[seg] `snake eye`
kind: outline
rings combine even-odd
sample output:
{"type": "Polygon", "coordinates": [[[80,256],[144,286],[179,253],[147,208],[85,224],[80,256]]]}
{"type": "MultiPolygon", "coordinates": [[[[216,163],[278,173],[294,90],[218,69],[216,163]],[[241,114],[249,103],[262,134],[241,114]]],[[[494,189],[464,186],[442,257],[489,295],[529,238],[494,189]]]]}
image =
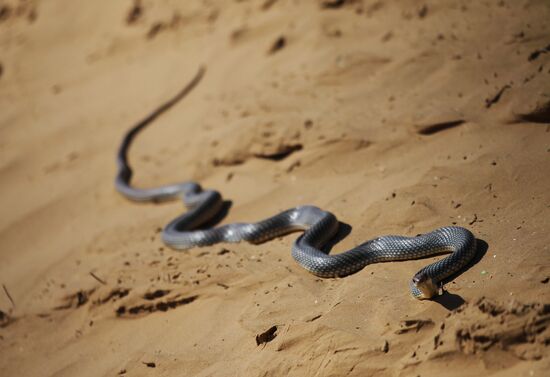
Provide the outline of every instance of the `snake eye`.
{"type": "Polygon", "coordinates": [[[422,273],[417,273],[413,278],[412,280],[415,285],[417,285],[421,283],[426,281],[428,277],[426,274],[422,273]]]}

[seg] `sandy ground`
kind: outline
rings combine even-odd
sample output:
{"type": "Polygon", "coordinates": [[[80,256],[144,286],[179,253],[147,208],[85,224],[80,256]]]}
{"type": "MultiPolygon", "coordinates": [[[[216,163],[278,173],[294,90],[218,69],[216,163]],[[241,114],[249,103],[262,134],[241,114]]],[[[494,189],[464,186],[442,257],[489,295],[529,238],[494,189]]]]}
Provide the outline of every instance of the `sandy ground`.
{"type": "Polygon", "coordinates": [[[0,376],[15,376],[542,376],[550,366],[550,193],[550,3],[546,1],[315,1],[269,0],[140,1],[0,0],[0,292],[0,376]],[[161,227],[184,210],[179,202],[137,205],[126,200],[114,191],[115,153],[121,137],[130,126],[183,87],[202,64],[208,69],[200,85],[182,102],[140,135],[131,151],[136,186],[145,187],[191,179],[221,191],[233,205],[224,222],[255,221],[300,204],[314,204],[332,212],[353,229],[334,249],[335,254],[373,237],[386,234],[416,235],[452,223],[470,228],[481,242],[476,263],[446,286],[447,293],[435,301],[417,301],[408,294],[407,281],[422,266],[434,259],[372,265],[345,279],[318,279],[297,266],[289,252],[296,233],[260,245],[232,244],[178,252],[165,248],[158,235],[161,227]]]}

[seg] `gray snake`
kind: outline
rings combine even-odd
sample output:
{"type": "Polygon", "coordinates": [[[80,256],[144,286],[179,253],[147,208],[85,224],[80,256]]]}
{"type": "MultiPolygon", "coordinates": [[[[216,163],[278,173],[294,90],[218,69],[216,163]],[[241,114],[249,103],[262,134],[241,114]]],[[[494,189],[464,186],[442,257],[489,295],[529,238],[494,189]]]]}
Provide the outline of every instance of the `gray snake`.
{"type": "Polygon", "coordinates": [[[117,156],[118,171],[115,181],[116,188],[122,195],[131,200],[140,202],[149,201],[154,202],[182,198],[188,211],[172,221],[163,229],[162,236],[164,243],[175,249],[186,249],[197,246],[205,246],[223,242],[233,243],[244,241],[257,244],[300,229],[304,231],[292,245],[292,255],[298,264],[315,275],[322,277],[342,277],[353,273],[372,263],[416,259],[438,254],[451,252],[448,256],[423,268],[415,274],[409,284],[412,295],[419,299],[430,299],[438,294],[443,281],[464,268],[473,258],[476,252],[476,239],[469,230],[456,226],[451,226],[439,228],[429,233],[413,237],[407,237],[391,235],[375,238],[342,253],[330,255],[323,248],[337,233],[339,226],[337,218],[331,213],[316,207],[307,205],[289,209],[267,219],[254,223],[235,223],[207,229],[197,229],[211,221],[222,212],[223,200],[219,192],[212,190],[203,190],[200,185],[194,182],[187,182],[148,189],[141,189],[130,186],[132,171],[128,162],[128,151],[132,141],[140,131],[184,97],[198,84],[206,71],[201,67],[195,77],[175,96],[163,104],[127,132],[120,146],[117,156]]]}

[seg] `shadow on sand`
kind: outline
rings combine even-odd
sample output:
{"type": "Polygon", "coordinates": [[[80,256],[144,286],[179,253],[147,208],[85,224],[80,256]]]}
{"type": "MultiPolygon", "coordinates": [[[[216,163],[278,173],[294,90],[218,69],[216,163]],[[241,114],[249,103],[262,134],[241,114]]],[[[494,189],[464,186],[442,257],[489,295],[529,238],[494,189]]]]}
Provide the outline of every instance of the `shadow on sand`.
{"type": "MultiPolygon", "coordinates": [[[[486,254],[488,249],[488,245],[485,241],[480,239],[476,239],[476,243],[477,247],[476,254],[467,266],[462,269],[456,273],[446,279],[441,283],[445,284],[453,280],[468,270],[479,262],[486,254]]],[[[431,300],[436,302],[448,310],[454,310],[463,305],[465,301],[460,295],[454,294],[444,290],[443,294],[431,300]]]]}

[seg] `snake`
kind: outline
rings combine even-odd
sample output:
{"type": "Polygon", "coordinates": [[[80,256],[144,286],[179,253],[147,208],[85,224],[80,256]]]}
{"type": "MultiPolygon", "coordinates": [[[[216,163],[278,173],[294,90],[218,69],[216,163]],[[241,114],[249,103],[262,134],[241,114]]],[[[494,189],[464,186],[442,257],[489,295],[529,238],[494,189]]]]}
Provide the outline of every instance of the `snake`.
{"type": "Polygon", "coordinates": [[[338,233],[340,223],[334,214],[312,205],[305,205],[292,208],[255,223],[232,223],[215,227],[208,226],[223,212],[224,202],[220,193],[214,190],[204,189],[198,183],[191,181],[150,188],[138,188],[131,185],[132,171],[128,159],[130,146],[138,133],[187,95],[200,82],[205,72],[205,67],[201,66],[196,74],[183,89],[136,124],[124,135],[117,154],[118,171],[115,180],[115,189],[129,200],[137,202],[158,202],[178,199],[183,201],[188,210],[170,222],[162,229],[162,240],[170,249],[181,250],[223,243],[236,243],[244,241],[254,244],[259,244],[295,231],[303,232],[292,245],[291,255],[300,266],[315,275],[324,278],[335,278],[350,275],[373,263],[409,260],[447,253],[446,257],[420,269],[408,283],[412,296],[420,300],[436,298],[441,292],[445,281],[465,268],[473,259],[476,253],[476,238],[468,229],[457,226],[445,226],[424,234],[411,237],[392,235],[383,236],[372,239],[341,253],[330,254],[326,246],[338,233]]]}

